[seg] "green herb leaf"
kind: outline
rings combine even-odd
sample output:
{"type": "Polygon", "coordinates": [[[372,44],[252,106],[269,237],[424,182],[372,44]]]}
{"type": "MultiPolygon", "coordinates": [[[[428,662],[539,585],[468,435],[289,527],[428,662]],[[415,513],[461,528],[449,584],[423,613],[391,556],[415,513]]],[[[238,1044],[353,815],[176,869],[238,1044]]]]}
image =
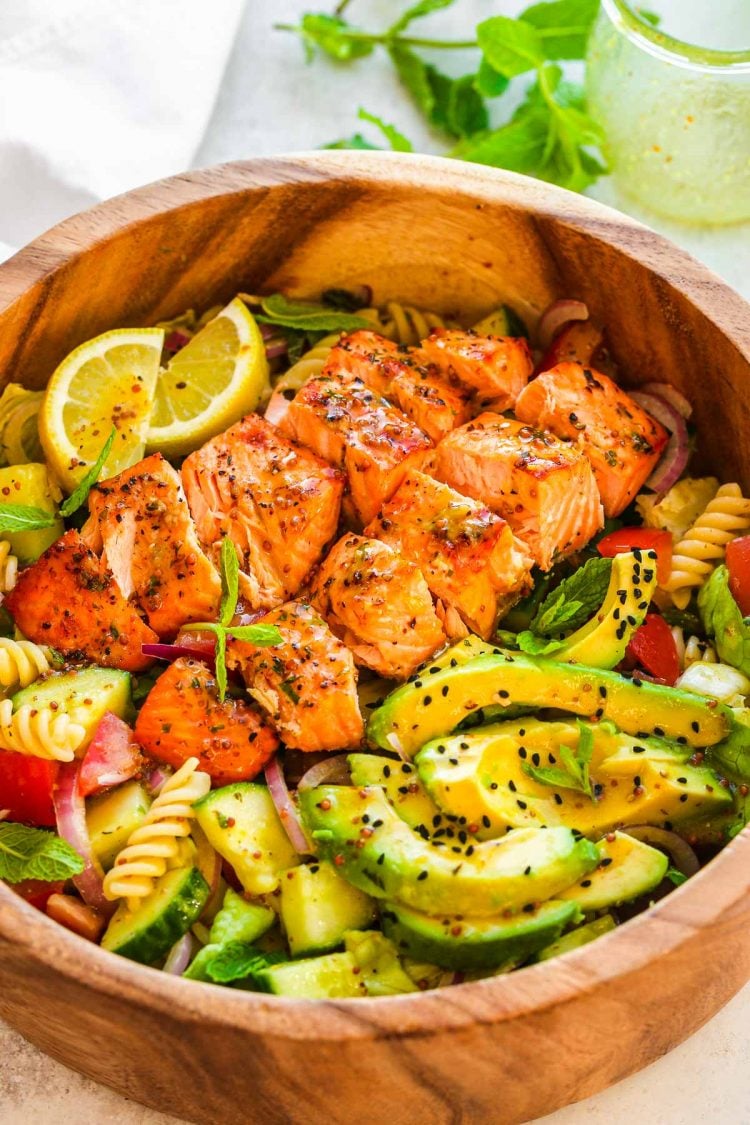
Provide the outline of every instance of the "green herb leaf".
{"type": "Polygon", "coordinates": [[[10,533],[22,531],[42,529],[53,526],[56,520],[55,516],[37,507],[9,504],[0,504],[0,533],[10,533]]]}
{"type": "Polygon", "coordinates": [[[567,771],[556,767],[537,767],[526,762],[522,762],[522,771],[531,778],[541,784],[556,788],[580,790],[580,783],[578,778],[567,771]]]}
{"type": "Polygon", "coordinates": [[[294,680],[292,679],[282,681],[279,685],[280,689],[295,706],[299,701],[300,697],[294,686],[294,680]]]}
{"type": "Polygon", "coordinates": [[[315,332],[330,333],[337,331],[345,332],[371,327],[371,323],[362,317],[334,310],[313,302],[290,300],[279,293],[262,298],[262,313],[255,314],[255,319],[263,323],[285,327],[301,332],[310,330],[315,332]]]}
{"type": "Polygon", "coordinates": [[[371,54],[374,48],[373,43],[357,37],[357,29],[338,16],[323,14],[308,14],[303,17],[300,29],[303,39],[309,60],[315,48],[320,50],[336,61],[345,62],[371,54]]]}
{"type": "Polygon", "coordinates": [[[390,36],[396,35],[408,27],[410,23],[417,19],[422,18],[437,10],[447,8],[453,4],[455,0],[418,0],[418,2],[409,7],[389,29],[386,34],[390,36]]]}
{"type": "Polygon", "coordinates": [[[544,637],[539,637],[529,630],[525,630],[515,636],[516,645],[522,652],[532,655],[550,655],[562,648],[565,642],[544,637]]]}
{"type": "Polygon", "coordinates": [[[227,635],[235,639],[251,643],[257,647],[266,647],[281,644],[283,639],[282,635],[275,625],[252,624],[245,626],[230,626],[225,630],[227,635]]]}
{"type": "Polygon", "coordinates": [[[216,680],[219,698],[223,702],[226,696],[227,684],[226,653],[226,633],[224,629],[219,629],[216,633],[216,641],[214,653],[216,680]]]}
{"type": "Polygon", "coordinates": [[[478,43],[489,65],[497,72],[509,79],[537,68],[545,62],[545,52],[543,42],[536,30],[530,23],[504,16],[499,15],[490,18],[479,24],[477,28],[478,43]]]}
{"type": "Polygon", "coordinates": [[[220,574],[222,589],[219,617],[220,625],[228,626],[234,615],[239,593],[239,564],[235,546],[231,539],[227,536],[222,540],[220,556],[220,574]]]}
{"type": "Polygon", "coordinates": [[[511,122],[492,131],[473,135],[454,149],[452,155],[460,159],[480,164],[503,168],[525,174],[531,174],[542,165],[546,150],[549,128],[549,115],[545,110],[539,109],[516,117],[511,122]]]}
{"type": "Polygon", "coordinates": [[[593,754],[594,744],[593,733],[590,728],[578,721],[579,742],[575,749],[563,744],[558,747],[558,756],[564,768],[534,766],[526,762],[522,763],[523,773],[542,784],[558,788],[564,788],[582,792],[595,802],[596,796],[590,778],[590,762],[593,754]]]}
{"type": "Polygon", "coordinates": [[[687,875],[675,868],[670,866],[667,871],[665,877],[671,881],[675,886],[679,886],[686,882],[688,877],[687,875]]]}
{"type": "Polygon", "coordinates": [[[341,312],[350,313],[356,313],[357,309],[362,306],[362,297],[356,293],[353,293],[348,290],[340,288],[331,288],[324,291],[322,295],[322,303],[327,307],[341,312]]]}
{"type": "Polygon", "coordinates": [[[49,882],[67,879],[82,872],[84,868],[84,861],[67,842],[51,832],[10,822],[0,822],[0,877],[10,883],[17,883],[31,878],[49,882]]]}
{"type": "Polygon", "coordinates": [[[358,112],[359,119],[374,125],[382,132],[385,138],[389,143],[391,150],[403,152],[413,152],[413,147],[410,141],[392,125],[385,122],[377,116],[368,112],[361,107],[358,112]]]}
{"type": "Polygon", "coordinates": [[[382,151],[382,147],[372,143],[360,133],[356,133],[349,138],[339,140],[322,146],[325,150],[349,150],[372,151],[382,151]]]}
{"type": "Polygon", "coordinates": [[[609,586],[612,564],[612,559],[592,558],[566,578],[542,603],[529,628],[538,635],[550,636],[556,633],[569,633],[586,623],[601,606],[609,586]]]}
{"type": "Polygon", "coordinates": [[[396,42],[390,47],[389,52],[400,80],[422,113],[430,124],[457,139],[486,128],[488,123],[486,106],[476,87],[476,75],[467,75],[454,79],[443,74],[432,65],[427,63],[408,47],[396,42]]]}
{"type": "Polygon", "coordinates": [[[537,31],[543,44],[543,48],[547,59],[584,59],[586,51],[587,41],[600,7],[599,0],[553,0],[553,2],[537,3],[523,11],[520,16],[523,21],[532,25],[537,31]]]}
{"type": "Polygon", "coordinates": [[[281,952],[265,953],[250,943],[239,941],[229,941],[219,946],[214,954],[204,967],[207,974],[215,983],[226,984],[251,977],[256,973],[274,964],[287,960],[286,956],[281,952]]]}
{"type": "Polygon", "coordinates": [[[65,518],[69,517],[79,509],[87,500],[90,490],[97,482],[104,465],[110,453],[116,437],[117,431],[114,426],[96,460],[87,471],[76,488],[60,507],[60,515],[65,518]]]}
{"type": "Polygon", "coordinates": [[[494,98],[503,94],[509,86],[509,79],[492,67],[485,56],[482,56],[477,74],[475,78],[475,85],[479,93],[488,98],[494,98]]]}

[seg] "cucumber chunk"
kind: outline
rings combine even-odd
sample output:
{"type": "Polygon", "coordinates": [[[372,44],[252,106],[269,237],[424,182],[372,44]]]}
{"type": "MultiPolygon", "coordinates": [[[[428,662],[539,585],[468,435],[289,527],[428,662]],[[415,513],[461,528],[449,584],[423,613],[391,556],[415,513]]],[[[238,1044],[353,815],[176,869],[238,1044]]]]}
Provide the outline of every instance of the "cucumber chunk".
{"type": "Polygon", "coordinates": [[[352,954],[348,951],[271,966],[259,972],[256,977],[258,988],[276,995],[303,999],[352,998],[367,995],[359,968],[352,954]]]}
{"type": "Polygon", "coordinates": [[[209,896],[210,888],[197,867],[191,865],[167,871],[156,883],[154,889],[139,905],[135,911],[130,910],[125,902],[121,903],[111,920],[101,942],[103,948],[144,964],[153,965],[166,956],[173,944],[183,936],[198,919],[209,896]]]}
{"type": "Polygon", "coordinates": [[[131,833],[142,821],[151,804],[150,798],[144,786],[137,781],[132,780],[103,795],[88,800],[86,806],[86,819],[93,852],[105,871],[111,868],[118,853],[124,848],[131,833]]]}
{"type": "Polygon", "coordinates": [[[547,946],[537,954],[537,960],[542,961],[550,959],[572,951],[585,945],[606,933],[616,928],[616,924],[611,914],[607,914],[566,933],[556,941],[547,946]]]}
{"type": "Polygon", "coordinates": [[[59,711],[67,714],[72,721],[85,727],[86,735],[78,751],[79,758],[90,741],[105,712],[110,711],[123,720],[127,720],[132,717],[133,711],[130,674],[126,671],[93,667],[88,667],[61,673],[52,673],[16,693],[12,698],[14,712],[26,704],[36,708],[44,708],[54,704],[59,711]]]}
{"type": "Polygon", "coordinates": [[[278,887],[280,872],[299,864],[301,860],[288,838],[267,787],[254,783],[240,782],[210,792],[195,805],[195,814],[199,825],[216,851],[232,865],[244,889],[255,896],[270,893],[278,887]]]}
{"type": "Polygon", "coordinates": [[[280,880],[281,902],[281,920],[292,956],[328,952],[343,943],[345,931],[365,929],[372,924],[375,914],[375,904],[373,899],[341,878],[331,863],[323,861],[307,866],[297,866],[283,873],[280,880]]]}
{"type": "Polygon", "coordinates": [[[52,526],[35,530],[4,533],[3,538],[9,541],[12,553],[16,555],[21,565],[27,565],[36,561],[42,553],[64,533],[65,527],[62,519],[58,517],[57,501],[62,497],[59,487],[51,481],[46,465],[39,463],[27,463],[0,468],[0,502],[36,508],[55,518],[52,526]]]}

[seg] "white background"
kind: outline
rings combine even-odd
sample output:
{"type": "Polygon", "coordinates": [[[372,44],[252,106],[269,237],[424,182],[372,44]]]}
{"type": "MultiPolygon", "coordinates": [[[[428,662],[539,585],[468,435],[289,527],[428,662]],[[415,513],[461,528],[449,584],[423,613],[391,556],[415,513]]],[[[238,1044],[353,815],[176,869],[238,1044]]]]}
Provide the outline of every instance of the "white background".
{"type": "MultiPolygon", "coordinates": [[[[274,22],[294,21],[302,11],[326,7],[328,0],[306,4],[298,0],[249,0],[208,131],[193,161],[196,166],[255,155],[312,148],[356,131],[359,105],[398,125],[424,151],[440,151],[440,144],[427,134],[382,59],[370,58],[351,70],[328,64],[303,65],[300,45],[291,36],[271,30],[274,22]]],[[[544,1119],[547,1125],[701,1125],[709,1122],[750,1124],[750,991],[749,987],[696,1036],[653,1066],[606,1092],[544,1119]]],[[[53,1063],[0,1023],[0,1122],[6,1125],[57,1125],[71,1119],[79,1125],[158,1125],[175,1119],[141,1108],[53,1063]]],[[[700,257],[750,297],[750,229],[687,230],[650,218],[651,222],[700,257]]],[[[441,13],[424,26],[442,36],[469,36],[476,20],[499,11],[512,14],[522,6],[512,0],[457,0],[455,9],[441,13]]],[[[403,0],[353,0],[349,18],[369,28],[385,27],[403,7],[403,0]]],[[[609,182],[597,186],[592,194],[633,211],[633,206],[618,198],[609,182]]],[[[219,36],[224,0],[207,5],[219,36]]],[[[449,63],[455,74],[469,70],[470,60],[453,55],[449,63]]],[[[24,217],[23,238],[37,231],[33,218],[24,217]]],[[[661,0],[661,10],[677,9],[684,0],[661,0]]],[[[22,24],[25,0],[0,0],[16,6],[22,24]]],[[[16,244],[24,239],[4,230],[1,236],[16,244]]],[[[164,57],[163,82],[169,82],[169,58],[164,57]]],[[[49,221],[63,215],[45,213],[49,221]]],[[[707,19],[713,6],[706,0],[707,19]]],[[[692,999],[684,996],[685,1011],[692,999]]],[[[210,26],[200,33],[214,34],[210,26]]],[[[671,1014],[679,1022],[680,1010],[671,1014]]]]}

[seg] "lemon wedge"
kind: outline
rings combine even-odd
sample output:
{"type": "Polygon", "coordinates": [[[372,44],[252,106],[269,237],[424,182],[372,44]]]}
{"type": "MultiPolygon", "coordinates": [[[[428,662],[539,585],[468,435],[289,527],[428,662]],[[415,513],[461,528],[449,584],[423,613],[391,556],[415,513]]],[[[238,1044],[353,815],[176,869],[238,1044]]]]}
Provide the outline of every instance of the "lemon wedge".
{"type": "Polygon", "coordinates": [[[39,415],[39,435],[48,464],[64,489],[71,493],[89,467],[95,462],[114,426],[118,433],[100,476],[105,479],[132,465],[143,456],[160,363],[164,334],[162,328],[112,330],[82,344],[67,356],[56,369],[48,385],[39,415]]]}
{"type": "Polygon", "coordinates": [[[236,298],[197,333],[172,359],[157,380],[153,410],[147,437],[147,451],[159,451],[168,457],[185,455],[254,410],[269,387],[268,365],[261,333],[253,317],[240,299],[236,298]]]}

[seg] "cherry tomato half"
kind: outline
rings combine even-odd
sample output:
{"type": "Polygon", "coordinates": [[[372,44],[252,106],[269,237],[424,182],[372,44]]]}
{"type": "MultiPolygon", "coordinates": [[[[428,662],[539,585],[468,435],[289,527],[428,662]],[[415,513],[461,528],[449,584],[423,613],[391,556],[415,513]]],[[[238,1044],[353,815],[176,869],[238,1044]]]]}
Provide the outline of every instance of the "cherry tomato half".
{"type": "Polygon", "coordinates": [[[657,554],[657,576],[660,586],[668,581],[671,570],[673,543],[671,533],[665,530],[639,527],[623,527],[604,536],[596,545],[601,556],[611,558],[618,554],[627,552],[634,549],[655,550],[657,554]]]}
{"type": "Polygon", "coordinates": [[[58,770],[57,763],[12,752],[0,750],[0,808],[9,810],[8,820],[23,822],[42,827],[54,826],[56,822],[52,798],[52,793],[58,770]]]}
{"type": "Polygon", "coordinates": [[[729,542],[726,549],[726,560],[729,576],[729,586],[744,618],[750,615],[750,536],[743,536],[729,542]]]}
{"type": "Polygon", "coordinates": [[[649,674],[673,687],[680,673],[680,662],[676,644],[670,628],[664,618],[657,614],[648,614],[644,622],[635,633],[627,647],[627,657],[633,660],[649,674]]]}

